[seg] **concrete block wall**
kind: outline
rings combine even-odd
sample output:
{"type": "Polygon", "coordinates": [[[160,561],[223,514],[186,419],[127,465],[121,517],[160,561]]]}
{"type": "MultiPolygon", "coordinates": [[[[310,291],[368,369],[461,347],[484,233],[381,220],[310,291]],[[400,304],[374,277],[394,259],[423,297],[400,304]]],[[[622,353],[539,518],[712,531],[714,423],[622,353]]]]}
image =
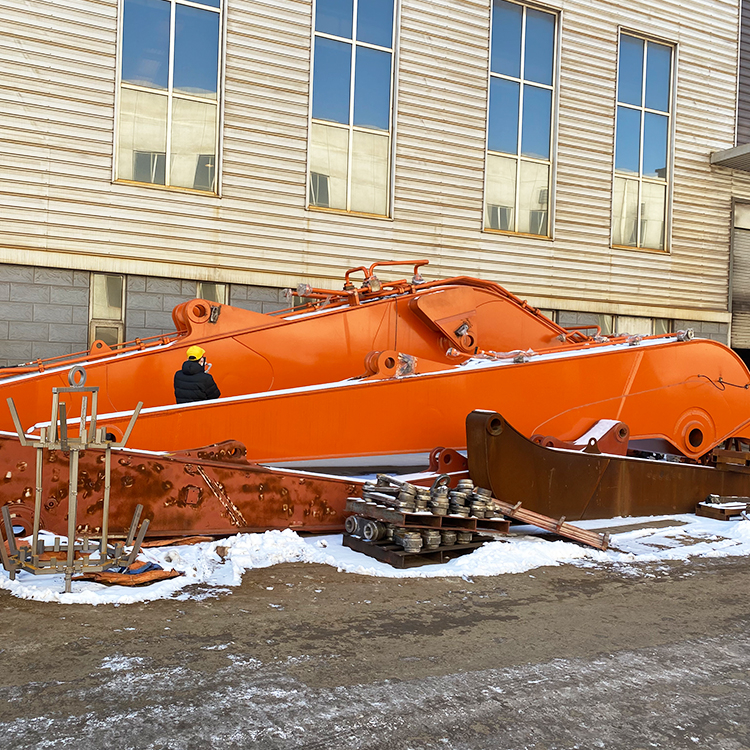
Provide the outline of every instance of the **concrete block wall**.
{"type": "MultiPolygon", "coordinates": [[[[129,340],[170,333],[175,330],[172,318],[172,311],[175,306],[197,296],[197,283],[193,281],[178,280],[155,277],[128,276],[126,287],[125,340],[129,340]]],[[[267,313],[290,306],[283,296],[283,289],[266,287],[231,284],[229,288],[228,303],[233,306],[257,312],[267,313]]]]}
{"type": "MultiPolygon", "coordinates": [[[[603,318],[612,318],[612,316],[601,316],[596,313],[579,312],[569,311],[558,311],[556,318],[557,323],[562,327],[585,326],[591,326],[598,325],[602,328],[602,333],[606,334],[610,332],[602,319],[603,318]]],[[[583,331],[590,335],[594,334],[595,330],[583,331]]]]}
{"type": "Polygon", "coordinates": [[[677,319],[673,321],[674,330],[684,330],[690,328],[694,330],[696,338],[712,339],[726,345],[728,342],[728,334],[729,326],[725,323],[694,321],[682,319],[677,319]]]}
{"type": "Polygon", "coordinates": [[[560,326],[569,327],[579,325],[598,325],[598,314],[592,313],[565,311],[558,311],[557,316],[557,321],[560,326]]]}
{"type": "Polygon", "coordinates": [[[88,346],[89,272],[0,264],[0,366],[10,366],[39,359],[63,355],[85,350],[88,346]]]}
{"type": "Polygon", "coordinates": [[[236,307],[266,314],[291,306],[291,301],[284,298],[282,289],[266,287],[230,284],[229,304],[236,307]]]}
{"type": "MultiPolygon", "coordinates": [[[[90,272],[0,264],[0,366],[9,366],[82,351],[88,349],[90,272]]],[[[130,275],[125,278],[125,315],[124,338],[129,340],[174,332],[171,312],[176,305],[197,296],[197,282],[184,280],[130,275]]],[[[229,304],[246,309],[266,313],[289,306],[281,289],[231,284],[229,288],[229,304]]]]}
{"type": "Polygon", "coordinates": [[[175,330],[172,318],[172,310],[178,304],[196,297],[196,282],[154,277],[134,276],[127,276],[125,300],[125,340],[129,340],[170,333],[175,330]]]}

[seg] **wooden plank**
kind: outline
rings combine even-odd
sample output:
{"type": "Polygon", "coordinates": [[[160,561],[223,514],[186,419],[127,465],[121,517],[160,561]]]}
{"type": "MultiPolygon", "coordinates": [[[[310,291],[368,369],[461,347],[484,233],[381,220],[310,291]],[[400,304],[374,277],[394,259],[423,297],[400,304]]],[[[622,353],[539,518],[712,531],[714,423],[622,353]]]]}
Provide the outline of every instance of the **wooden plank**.
{"type": "Polygon", "coordinates": [[[440,517],[429,513],[405,513],[385,506],[350,498],[347,502],[346,507],[347,512],[403,527],[422,528],[441,528],[440,517]]]}
{"type": "Polygon", "coordinates": [[[353,498],[348,498],[346,508],[347,512],[403,527],[414,528],[436,528],[473,531],[477,529],[478,519],[474,517],[465,517],[454,515],[439,516],[428,512],[414,513],[404,512],[385,506],[366,502],[353,498]]]}
{"type": "Polygon", "coordinates": [[[719,504],[702,502],[696,506],[696,515],[723,521],[728,521],[741,518],[743,512],[747,512],[750,502],[742,502],[748,498],[728,498],[721,498],[726,501],[719,504]]]}
{"type": "Polygon", "coordinates": [[[481,546],[488,540],[474,541],[470,543],[453,545],[430,550],[423,549],[418,552],[406,552],[399,546],[387,541],[374,543],[366,541],[359,537],[344,533],[342,545],[397,568],[405,568],[428,564],[438,564],[446,562],[458,556],[469,553],[481,546]]]}
{"type": "Polygon", "coordinates": [[[508,533],[510,526],[510,521],[500,518],[485,519],[477,519],[476,532],[508,533]]]}

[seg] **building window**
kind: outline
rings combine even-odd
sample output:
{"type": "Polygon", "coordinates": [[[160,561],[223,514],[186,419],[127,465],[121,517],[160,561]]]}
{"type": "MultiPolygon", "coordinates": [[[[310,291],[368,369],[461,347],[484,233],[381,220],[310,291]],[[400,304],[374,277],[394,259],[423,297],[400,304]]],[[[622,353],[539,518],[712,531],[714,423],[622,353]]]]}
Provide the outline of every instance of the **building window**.
{"type": "Polygon", "coordinates": [[[90,306],[89,343],[99,340],[110,346],[114,346],[123,342],[124,328],[124,279],[121,275],[100,274],[92,273],[90,284],[90,306]]]}
{"type": "Polygon", "coordinates": [[[489,229],[545,236],[550,236],[549,203],[552,168],[552,115],[555,90],[556,48],[556,15],[504,0],[493,0],[489,88],[489,100],[484,227],[489,229]]]}
{"type": "Polygon", "coordinates": [[[197,297],[212,302],[219,304],[226,304],[227,296],[227,285],[213,282],[197,282],[197,297]]]}
{"type": "Polygon", "coordinates": [[[382,215],[389,215],[390,176],[391,170],[395,16],[394,0],[317,0],[315,7],[315,27],[313,49],[312,117],[310,136],[308,206],[382,215]]]}
{"type": "Polygon", "coordinates": [[[669,191],[669,161],[671,157],[671,120],[673,47],[627,34],[620,34],[618,67],[614,189],[613,194],[613,245],[664,250],[666,246],[666,233],[669,191]]]}
{"type": "Polygon", "coordinates": [[[118,179],[212,192],[217,192],[217,161],[221,12],[221,0],[195,0],[189,3],[178,0],[123,0],[117,172],[118,179]]]}

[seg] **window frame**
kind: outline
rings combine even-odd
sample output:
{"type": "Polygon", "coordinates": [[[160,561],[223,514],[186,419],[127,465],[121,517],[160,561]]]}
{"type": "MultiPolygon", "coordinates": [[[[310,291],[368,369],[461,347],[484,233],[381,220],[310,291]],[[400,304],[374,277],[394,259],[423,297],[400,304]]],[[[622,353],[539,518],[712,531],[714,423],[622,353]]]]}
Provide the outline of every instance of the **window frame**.
{"type": "MultiPolygon", "coordinates": [[[[114,130],[111,175],[112,184],[127,185],[162,190],[185,192],[215,198],[222,198],[223,166],[223,142],[225,99],[226,56],[227,38],[227,5],[230,0],[219,0],[219,8],[187,0],[163,0],[170,3],[170,22],[169,79],[167,91],[161,91],[156,89],[123,82],[122,77],[125,0],[117,0],[116,78],[115,83],[114,114],[114,130]],[[118,169],[121,129],[120,124],[122,89],[127,89],[165,96],[168,103],[166,131],[165,172],[165,183],[170,151],[172,112],[172,102],[174,97],[172,75],[175,46],[175,13],[176,5],[182,5],[193,8],[219,13],[219,38],[218,47],[216,117],[215,189],[211,191],[175,185],[143,182],[118,177],[118,169]]],[[[175,98],[202,103],[208,102],[206,98],[178,92],[175,98]]]]}
{"type": "Polygon", "coordinates": [[[672,246],[672,233],[675,147],[676,125],[676,102],[678,74],[679,45],[675,41],[641,32],[622,26],[618,26],[616,50],[614,100],[610,226],[610,249],[636,251],[664,254],[670,254],[672,246]],[[620,54],[623,35],[641,39],[645,45],[651,42],[671,48],[671,68],[668,119],[666,181],[660,181],[655,178],[646,177],[645,182],[658,185],[665,185],[664,244],[663,249],[646,247],[640,245],[641,223],[641,198],[644,179],[643,173],[643,145],[645,129],[645,121],[641,121],[639,174],[631,177],[616,171],[618,110],[620,106],[638,111],[643,115],[649,111],[664,116],[664,112],[647,108],[645,104],[645,90],[647,54],[644,54],[644,70],[642,99],[643,104],[639,107],[619,101],[619,88],[620,54]],[[619,175],[624,180],[638,180],[639,185],[638,198],[638,212],[636,223],[638,240],[636,245],[614,244],[615,226],[615,208],[614,201],[616,181],[619,175]]]}
{"type": "Polygon", "coordinates": [[[480,222],[481,231],[487,233],[521,237],[544,241],[553,241],[555,237],[555,217],[560,88],[562,33],[564,12],[562,8],[544,6],[537,3],[520,0],[506,0],[510,3],[519,6],[523,9],[523,16],[521,36],[521,64],[520,73],[524,73],[524,47],[526,31],[526,9],[535,10],[553,15],[555,20],[552,74],[552,84],[548,85],[526,80],[521,74],[518,78],[492,72],[493,0],[489,2],[489,10],[488,49],[486,91],[486,110],[484,152],[484,168],[482,202],[480,222]],[[523,103],[519,101],[518,144],[518,151],[515,155],[489,150],[490,120],[490,97],[491,81],[493,77],[503,80],[518,82],[520,86],[529,83],[534,86],[551,90],[550,147],[550,155],[549,160],[523,156],[521,152],[521,139],[523,124],[523,103]],[[516,160],[515,202],[514,209],[514,228],[519,226],[520,165],[522,161],[548,165],[549,171],[547,206],[547,233],[543,235],[521,232],[516,230],[494,228],[486,226],[488,174],[488,164],[490,154],[516,160]]]}
{"type": "Polygon", "coordinates": [[[97,327],[104,327],[117,328],[118,332],[118,345],[124,343],[127,288],[127,276],[123,274],[102,272],[91,272],[89,276],[89,297],[88,320],[88,346],[91,348],[96,340],[95,335],[95,331],[97,327]],[[94,280],[96,276],[111,277],[119,277],[121,280],[121,304],[120,306],[121,314],[119,319],[111,318],[97,318],[93,317],[94,305],[95,285],[94,280]]]}
{"type": "Polygon", "coordinates": [[[205,299],[218,305],[227,305],[229,297],[229,284],[221,282],[203,281],[196,281],[196,292],[197,298],[205,299]],[[213,284],[217,292],[221,290],[217,296],[223,297],[221,300],[213,300],[204,295],[206,284],[213,284]]]}
{"type": "Polygon", "coordinates": [[[307,145],[305,185],[305,210],[310,211],[343,215],[363,216],[381,220],[393,221],[395,170],[395,151],[397,128],[396,119],[398,95],[398,69],[401,17],[401,0],[393,0],[394,4],[392,38],[392,45],[390,49],[356,39],[357,12],[359,7],[359,0],[353,0],[352,31],[351,40],[325,32],[316,31],[317,0],[311,2],[310,30],[310,61],[308,91],[307,145]],[[317,37],[350,44],[352,48],[349,99],[349,124],[345,124],[313,118],[313,104],[315,61],[315,42],[317,37]],[[311,145],[313,124],[320,124],[348,131],[347,178],[347,189],[346,208],[319,206],[310,202],[310,195],[312,179],[311,166],[311,145]],[[389,139],[388,158],[388,171],[387,210],[385,214],[377,214],[351,210],[351,187],[352,181],[353,135],[355,131],[366,133],[387,133],[389,139]],[[356,66],[356,51],[360,46],[379,51],[391,51],[389,130],[383,131],[354,125],[354,109],[356,66]]]}

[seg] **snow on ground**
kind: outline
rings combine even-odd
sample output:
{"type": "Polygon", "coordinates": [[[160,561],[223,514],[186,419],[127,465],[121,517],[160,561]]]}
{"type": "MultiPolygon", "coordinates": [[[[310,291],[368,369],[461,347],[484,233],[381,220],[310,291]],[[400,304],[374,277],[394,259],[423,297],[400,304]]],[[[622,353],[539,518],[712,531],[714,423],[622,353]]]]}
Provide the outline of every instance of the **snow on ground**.
{"type": "Polygon", "coordinates": [[[646,564],[702,557],[742,556],[750,554],[750,522],[745,520],[728,522],[688,515],[579,521],[579,527],[600,530],[611,528],[610,549],[604,552],[544,535],[532,536],[533,527],[513,527],[510,535],[488,542],[473,552],[446,563],[403,569],[396,569],[342,546],[342,535],[303,538],[291,530],[239,535],[200,545],[145,549],[139,557],[182,572],[183,576],[141,587],[106,586],[90,582],[73,582],[73,592],[65,595],[63,575],[35,576],[21,571],[12,582],[6,571],[0,569],[0,587],[23,599],[74,604],[126,604],[166,598],[201,599],[227,592],[229,587],[240,585],[244,571],[290,562],[318,563],[332,566],[340,571],[359,575],[402,578],[494,576],[528,571],[544,566],[571,564],[590,566],[615,566],[625,575],[647,575],[646,564]]]}

